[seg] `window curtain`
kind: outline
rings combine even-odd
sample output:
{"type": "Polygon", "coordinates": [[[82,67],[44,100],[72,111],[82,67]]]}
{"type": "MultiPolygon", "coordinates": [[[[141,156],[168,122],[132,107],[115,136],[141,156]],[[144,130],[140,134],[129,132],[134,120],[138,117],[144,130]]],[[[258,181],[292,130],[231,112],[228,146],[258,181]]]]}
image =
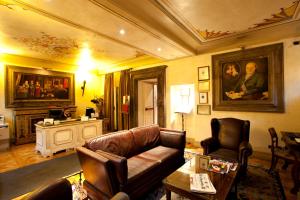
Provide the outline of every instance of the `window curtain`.
{"type": "Polygon", "coordinates": [[[126,108],[124,108],[124,100],[125,100],[129,97],[130,93],[130,69],[126,70],[122,70],[120,75],[119,90],[119,97],[118,101],[120,106],[119,105],[118,124],[118,130],[125,130],[129,129],[129,114],[130,116],[129,109],[129,104],[128,107],[128,112],[126,112],[126,108]]]}
{"type": "Polygon", "coordinates": [[[107,118],[109,119],[109,123],[108,128],[107,126],[108,131],[114,131],[114,78],[113,73],[110,73],[105,75],[104,95],[104,102],[105,114],[105,118],[107,118]]]}

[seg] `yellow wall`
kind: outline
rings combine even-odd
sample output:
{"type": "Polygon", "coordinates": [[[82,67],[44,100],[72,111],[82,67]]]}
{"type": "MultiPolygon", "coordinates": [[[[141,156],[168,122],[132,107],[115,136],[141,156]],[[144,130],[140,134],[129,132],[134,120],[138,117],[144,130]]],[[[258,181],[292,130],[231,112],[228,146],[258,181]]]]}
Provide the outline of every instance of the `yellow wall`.
{"type": "MultiPolygon", "coordinates": [[[[197,67],[209,65],[211,71],[211,55],[222,53],[224,52],[218,52],[210,54],[205,54],[187,58],[161,63],[158,65],[167,65],[166,78],[166,95],[167,127],[170,128],[181,129],[181,119],[179,115],[175,115],[175,120],[171,120],[174,115],[171,111],[170,87],[173,85],[184,84],[195,84],[195,104],[192,113],[185,115],[185,125],[187,132],[187,137],[200,141],[210,136],[211,135],[210,124],[210,118],[233,117],[250,120],[251,126],[250,141],[255,151],[267,152],[271,151],[267,147],[270,143],[268,128],[273,126],[278,131],[284,130],[293,131],[300,131],[300,58],[300,45],[296,46],[292,44],[294,40],[299,40],[299,38],[293,38],[275,42],[273,43],[284,42],[284,87],[285,113],[272,113],[250,112],[211,111],[211,115],[197,115],[196,107],[199,102],[199,95],[197,91],[198,86],[197,77],[197,67]]],[[[209,104],[212,105],[212,87],[209,93],[209,104]]],[[[262,44],[262,46],[267,44],[262,44]]]]}
{"type": "MultiPolygon", "coordinates": [[[[25,57],[2,54],[0,54],[0,114],[4,114],[6,122],[12,124],[12,114],[11,109],[6,109],[5,106],[5,65],[7,64],[25,67],[42,67],[47,68],[58,69],[61,71],[75,72],[75,104],[77,107],[77,111],[76,115],[79,116],[85,113],[85,107],[91,107],[95,108],[95,105],[89,101],[96,96],[102,96],[104,93],[104,76],[99,76],[92,73],[88,73],[76,72],[77,66],[71,65],[55,62],[38,59],[25,57]],[[82,96],[82,92],[81,87],[84,79],[86,82],[86,86],[84,96],[82,96]]],[[[11,133],[12,135],[12,128],[11,133]]]]}

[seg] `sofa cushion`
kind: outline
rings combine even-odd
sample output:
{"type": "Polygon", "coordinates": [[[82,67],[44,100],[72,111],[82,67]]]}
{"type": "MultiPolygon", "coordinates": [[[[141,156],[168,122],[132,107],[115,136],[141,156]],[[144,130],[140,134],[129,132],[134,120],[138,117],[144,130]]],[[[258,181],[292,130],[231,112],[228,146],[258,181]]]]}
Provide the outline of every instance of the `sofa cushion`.
{"type": "Polygon", "coordinates": [[[173,158],[178,157],[176,158],[180,157],[180,151],[177,149],[162,146],[158,146],[154,148],[142,153],[137,155],[137,157],[140,157],[149,159],[154,160],[161,163],[162,162],[167,161],[165,160],[173,158]]]}
{"type": "Polygon", "coordinates": [[[150,125],[148,126],[140,127],[131,129],[132,133],[133,133],[133,137],[135,149],[135,155],[148,150],[159,145],[160,143],[160,130],[158,125],[150,125]]]}
{"type": "Polygon", "coordinates": [[[93,138],[90,140],[86,142],[85,146],[93,151],[100,150],[115,154],[121,156],[128,158],[132,156],[134,152],[134,149],[133,136],[131,131],[125,130],[127,131],[123,131],[115,132],[107,134],[97,137],[93,138]]]}
{"type": "Polygon", "coordinates": [[[238,162],[238,153],[236,151],[228,149],[223,148],[219,148],[219,149],[209,154],[207,154],[213,158],[223,159],[224,160],[234,162],[238,162]]]}
{"type": "Polygon", "coordinates": [[[128,183],[133,182],[140,177],[143,177],[144,174],[146,174],[157,167],[159,164],[158,162],[153,160],[141,157],[135,156],[133,157],[132,157],[127,160],[128,170],[128,183]]]}

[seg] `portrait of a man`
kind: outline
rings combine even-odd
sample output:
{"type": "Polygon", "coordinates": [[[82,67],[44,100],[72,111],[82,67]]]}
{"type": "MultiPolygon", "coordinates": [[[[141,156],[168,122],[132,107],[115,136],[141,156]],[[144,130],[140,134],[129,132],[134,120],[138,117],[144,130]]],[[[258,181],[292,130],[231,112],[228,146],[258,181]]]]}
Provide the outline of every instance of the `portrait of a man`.
{"type": "Polygon", "coordinates": [[[239,61],[235,63],[227,63],[223,64],[222,86],[223,90],[223,100],[264,100],[268,99],[268,67],[267,58],[257,58],[252,60],[245,60],[239,61]]]}

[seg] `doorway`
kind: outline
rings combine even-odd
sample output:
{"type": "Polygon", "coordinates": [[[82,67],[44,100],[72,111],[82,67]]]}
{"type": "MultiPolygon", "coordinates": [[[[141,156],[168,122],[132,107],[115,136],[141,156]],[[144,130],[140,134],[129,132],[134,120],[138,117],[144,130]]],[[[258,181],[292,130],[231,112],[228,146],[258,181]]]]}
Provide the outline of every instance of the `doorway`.
{"type": "Polygon", "coordinates": [[[157,79],[145,79],[147,80],[142,80],[138,81],[138,126],[143,126],[153,124],[157,124],[157,79]]]}
{"type": "Polygon", "coordinates": [[[165,127],[165,95],[166,73],[166,66],[160,66],[156,67],[150,68],[135,71],[131,71],[130,95],[132,100],[130,102],[130,128],[137,127],[137,126],[150,124],[152,122],[157,124],[161,127],[165,127]],[[148,92],[144,92],[144,88],[148,88],[148,92]]]}

